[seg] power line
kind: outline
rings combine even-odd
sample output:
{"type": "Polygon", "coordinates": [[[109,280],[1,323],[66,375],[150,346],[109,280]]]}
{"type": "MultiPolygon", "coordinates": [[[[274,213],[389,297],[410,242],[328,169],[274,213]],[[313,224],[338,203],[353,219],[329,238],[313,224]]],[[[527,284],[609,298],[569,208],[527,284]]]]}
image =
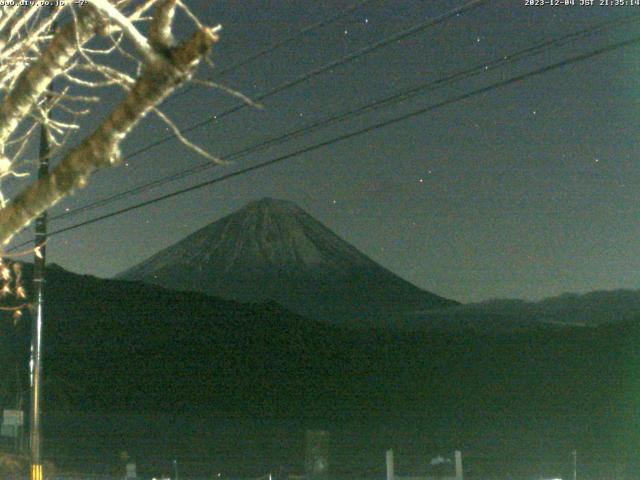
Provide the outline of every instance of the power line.
{"type": "MultiPolygon", "coordinates": [[[[259,102],[274,95],[334,68],[352,61],[375,50],[394,42],[399,41],[426,29],[437,25],[451,18],[455,17],[479,7],[489,2],[491,0],[473,0],[459,7],[455,8],[435,18],[422,22],[353,52],[349,54],[315,69],[292,80],[278,86],[253,100],[259,102]]],[[[241,103],[219,114],[214,115],[181,130],[182,134],[190,132],[207,124],[220,119],[247,106],[247,103],[241,103]]],[[[130,153],[124,157],[122,161],[128,160],[177,137],[177,134],[171,134],[130,153]]],[[[60,214],[54,218],[60,218],[64,214],[60,214]]]]}
{"type": "MultiPolygon", "coordinates": [[[[244,156],[327,126],[343,121],[413,98],[418,95],[495,69],[500,67],[544,52],[553,47],[558,47],[575,40],[580,39],[635,20],[640,17],[640,13],[608,21],[550,40],[542,42],[527,48],[466,69],[429,82],[425,82],[419,85],[357,108],[330,117],[314,123],[268,139],[224,156],[224,158],[229,160],[244,156]]],[[[217,166],[217,164],[206,162],[190,168],[109,196],[69,211],[53,216],[50,220],[57,220],[79,214],[140,193],[149,189],[158,187],[217,166]]]]}
{"type": "MultiPolygon", "coordinates": [[[[358,9],[373,1],[374,0],[362,0],[352,4],[334,15],[303,27],[289,36],[277,41],[261,50],[220,70],[213,73],[210,79],[221,77],[235,70],[252,62],[265,55],[269,54],[301,37],[310,32],[321,28],[349,15],[358,9]]],[[[191,86],[177,93],[170,97],[164,102],[165,104],[193,90],[195,87],[191,86]]]]}
{"type": "MultiPolygon", "coordinates": [[[[615,43],[587,53],[572,57],[538,69],[492,84],[432,105],[402,115],[304,148],[295,151],[249,167],[203,182],[142,202],[51,232],[49,237],[88,225],[162,201],[186,193],[193,191],[282,162],[291,158],[380,129],[424,114],[435,110],[491,91],[506,86],[519,82],[534,76],[542,75],[554,70],[576,63],[625,47],[640,43],[640,36],[628,40],[615,43]]],[[[26,242],[9,249],[12,251],[31,242],[26,242]]]]}
{"type": "MultiPolygon", "coordinates": [[[[371,52],[440,24],[451,18],[461,15],[492,1],[490,0],[472,0],[459,7],[455,8],[439,16],[420,23],[387,37],[319,67],[292,80],[283,83],[269,91],[252,99],[253,102],[257,103],[322,74],[332,69],[353,61],[371,52]]],[[[241,103],[221,113],[211,116],[184,129],[179,132],[185,134],[214,121],[219,120],[246,107],[248,103],[241,103]]],[[[124,157],[123,161],[129,159],[176,138],[177,134],[171,134],[133,152],[124,157]]]]}
{"type": "Polygon", "coordinates": [[[305,34],[314,30],[321,28],[342,18],[348,15],[374,0],[361,0],[351,5],[334,15],[328,18],[302,28],[290,36],[278,41],[266,48],[257,52],[256,53],[225,68],[214,74],[215,77],[222,76],[249,63],[266,54],[270,53],[299,38],[305,34]]]}

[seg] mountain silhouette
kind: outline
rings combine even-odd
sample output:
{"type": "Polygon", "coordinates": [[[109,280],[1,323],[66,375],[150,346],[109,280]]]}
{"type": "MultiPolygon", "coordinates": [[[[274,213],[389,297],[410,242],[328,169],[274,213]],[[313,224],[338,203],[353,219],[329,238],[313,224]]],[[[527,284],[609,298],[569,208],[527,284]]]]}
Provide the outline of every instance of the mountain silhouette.
{"type": "Polygon", "coordinates": [[[364,327],[404,327],[420,321],[415,312],[458,305],[453,301],[420,289],[373,261],[292,202],[267,198],[249,203],[243,208],[205,227],[119,275],[120,279],[141,281],[174,289],[201,292],[243,302],[262,302],[272,300],[297,313],[316,319],[364,327]]]}

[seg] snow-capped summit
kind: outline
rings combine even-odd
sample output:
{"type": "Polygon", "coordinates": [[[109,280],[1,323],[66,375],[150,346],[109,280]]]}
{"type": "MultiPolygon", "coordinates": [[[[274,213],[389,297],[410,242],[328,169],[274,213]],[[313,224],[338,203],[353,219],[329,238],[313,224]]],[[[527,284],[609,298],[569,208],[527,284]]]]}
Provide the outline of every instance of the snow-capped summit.
{"type": "Polygon", "coordinates": [[[390,326],[405,322],[401,319],[418,311],[452,305],[456,303],[418,288],[379,265],[334,233],[292,202],[268,198],[249,203],[241,209],[207,226],[119,275],[122,279],[143,281],[183,290],[192,290],[241,301],[256,302],[273,300],[299,313],[316,319],[342,322],[347,321],[367,326],[390,326]]]}

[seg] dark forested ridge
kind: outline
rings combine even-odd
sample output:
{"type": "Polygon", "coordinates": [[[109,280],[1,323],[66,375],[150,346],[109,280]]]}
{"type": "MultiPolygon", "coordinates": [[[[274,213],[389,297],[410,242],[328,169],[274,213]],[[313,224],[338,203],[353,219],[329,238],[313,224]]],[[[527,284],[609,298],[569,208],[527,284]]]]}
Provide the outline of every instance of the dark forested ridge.
{"type": "MultiPolygon", "coordinates": [[[[524,439],[529,431],[585,443],[592,449],[628,448],[638,439],[639,360],[640,323],[627,322],[590,328],[537,328],[511,333],[492,333],[474,330],[451,333],[425,331],[409,333],[381,330],[353,331],[302,318],[273,303],[241,304],[194,293],[176,292],[145,284],[80,276],[52,266],[48,277],[44,356],[46,409],[52,411],[129,412],[197,412],[249,416],[336,419],[358,416],[369,418],[411,418],[454,439],[483,438],[489,434],[524,439]]],[[[5,408],[15,402],[15,369],[27,373],[28,316],[15,326],[6,315],[2,323],[2,397],[5,408]]]]}

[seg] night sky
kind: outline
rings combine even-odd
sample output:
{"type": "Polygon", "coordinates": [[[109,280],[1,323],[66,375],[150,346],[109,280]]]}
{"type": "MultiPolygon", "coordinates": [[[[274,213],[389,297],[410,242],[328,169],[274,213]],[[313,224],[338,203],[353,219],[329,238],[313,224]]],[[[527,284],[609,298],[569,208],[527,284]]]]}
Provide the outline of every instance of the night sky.
{"type": "MultiPolygon", "coordinates": [[[[291,200],[379,263],[426,290],[464,302],[503,297],[534,299],[570,292],[637,287],[640,282],[640,134],[640,49],[637,44],[458,102],[419,116],[215,185],[53,237],[49,240],[48,260],[76,272],[110,277],[255,199],[267,196],[291,200]]],[[[220,158],[257,142],[425,82],[514,53],[524,48],[610,19],[640,12],[640,6],[561,6],[525,6],[524,0],[495,1],[345,64],[266,100],[262,110],[247,108],[189,133],[189,138],[220,158]]],[[[215,80],[254,97],[304,73],[465,3],[460,0],[370,2],[346,16],[215,80]]],[[[552,49],[536,57],[500,68],[271,148],[102,208],[50,224],[54,230],[356,130],[593,49],[639,35],[637,22],[552,49]]],[[[222,24],[224,30],[213,54],[215,69],[201,68],[199,77],[206,78],[309,24],[328,17],[353,3],[349,1],[189,0],[189,4],[205,24],[222,24]]],[[[122,167],[94,175],[89,186],[51,211],[54,215],[206,161],[173,140],[126,161],[122,167]]],[[[236,105],[238,100],[219,90],[197,87],[167,103],[163,109],[183,128],[236,105]]],[[[169,134],[165,126],[150,116],[122,145],[125,155],[169,134]]],[[[105,92],[102,110],[84,126],[88,132],[121,95],[116,90],[105,92]]],[[[192,28],[183,18],[177,26],[183,34],[192,28]]],[[[14,245],[29,237],[18,235],[14,245]]]]}

